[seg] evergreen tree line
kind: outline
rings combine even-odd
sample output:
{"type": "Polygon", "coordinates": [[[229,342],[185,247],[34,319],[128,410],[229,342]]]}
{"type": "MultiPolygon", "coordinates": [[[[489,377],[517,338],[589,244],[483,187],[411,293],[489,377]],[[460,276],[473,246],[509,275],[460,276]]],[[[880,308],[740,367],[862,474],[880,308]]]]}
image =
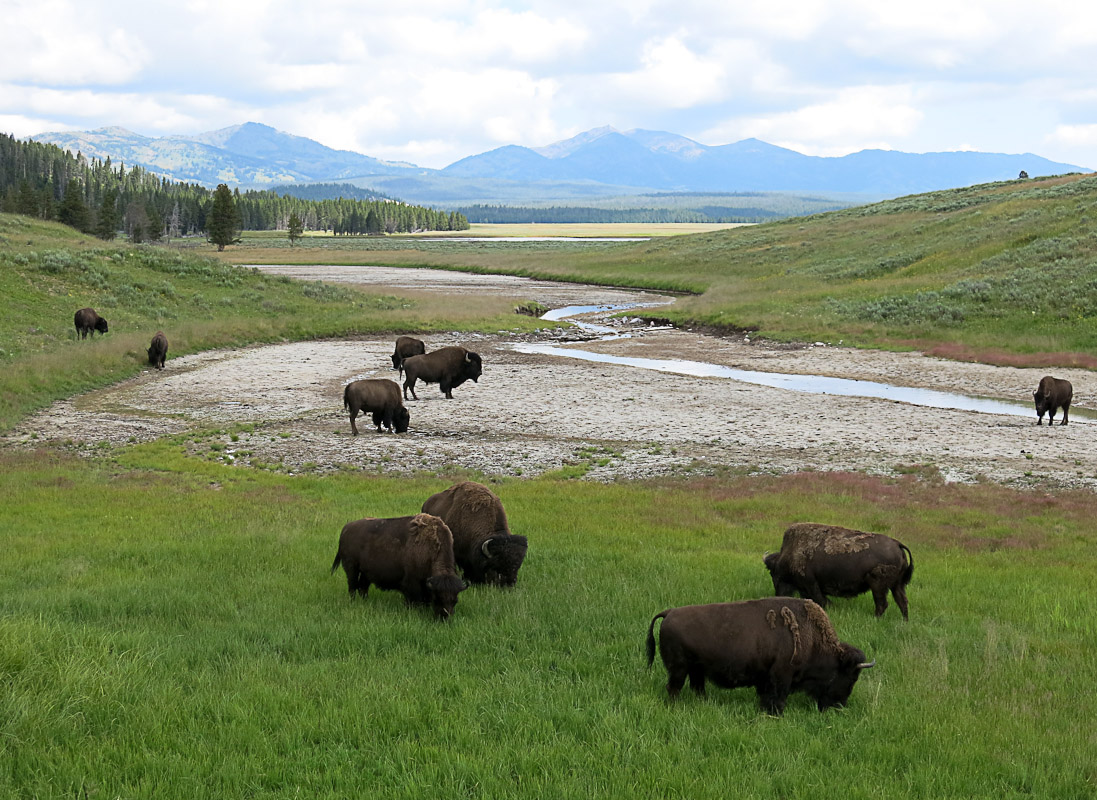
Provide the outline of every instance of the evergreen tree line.
{"type": "MultiPolygon", "coordinates": [[[[164,236],[175,237],[205,233],[215,193],[202,185],[170,181],[138,166],[113,165],[110,160],[88,159],[79,153],[74,155],[55,145],[32,141],[21,141],[10,135],[0,133],[0,211],[55,220],[108,240],[122,231],[134,241],[157,240],[164,236]]],[[[469,223],[461,214],[413,206],[386,198],[364,201],[350,199],[312,200],[266,191],[249,190],[241,194],[238,189],[232,193],[241,230],[280,230],[289,228],[290,217],[296,215],[306,230],[330,230],[339,234],[366,234],[441,230],[467,230],[469,223]]]]}
{"type": "Polygon", "coordinates": [[[457,209],[470,223],[729,223],[742,223],[761,222],[787,216],[771,209],[748,207],[727,207],[708,205],[691,208],[607,208],[566,206],[532,207],[488,205],[473,205],[457,209]]]}

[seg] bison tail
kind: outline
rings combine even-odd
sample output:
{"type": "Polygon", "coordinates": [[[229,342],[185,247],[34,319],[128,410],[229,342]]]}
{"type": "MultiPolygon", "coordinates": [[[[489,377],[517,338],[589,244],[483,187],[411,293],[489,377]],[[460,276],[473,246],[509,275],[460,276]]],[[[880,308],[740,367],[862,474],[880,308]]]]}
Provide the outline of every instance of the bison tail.
{"type": "Polygon", "coordinates": [[[341,563],[341,553],[337,552],[329,573],[329,574],[333,574],[338,567],[341,563]]]}
{"type": "Polygon", "coordinates": [[[349,411],[350,400],[349,402],[350,387],[349,383],[345,386],[344,393],[344,409],[349,411]]]}
{"type": "Polygon", "coordinates": [[[911,551],[904,545],[900,543],[899,545],[901,550],[905,552],[907,560],[907,566],[901,577],[902,585],[905,586],[911,582],[914,568],[913,557],[911,551]]]}
{"type": "Polygon", "coordinates": [[[672,609],[667,609],[654,616],[650,623],[646,641],[647,663],[648,667],[650,668],[654,660],[656,643],[654,631],[655,623],[658,619],[664,618],[672,609]]]}

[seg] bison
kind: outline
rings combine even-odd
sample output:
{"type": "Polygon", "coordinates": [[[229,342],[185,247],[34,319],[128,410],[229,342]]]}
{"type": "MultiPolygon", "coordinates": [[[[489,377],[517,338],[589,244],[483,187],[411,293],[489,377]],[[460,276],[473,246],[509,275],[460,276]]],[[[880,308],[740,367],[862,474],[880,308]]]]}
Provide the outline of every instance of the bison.
{"type": "Polygon", "coordinates": [[[410,415],[401,398],[399,385],[395,382],[387,379],[364,379],[347,384],[344,391],[344,408],[349,411],[350,422],[353,435],[359,435],[355,420],[359,412],[372,412],[373,423],[380,433],[382,424],[391,432],[404,433],[409,429],[410,415]]]}
{"type": "Polygon", "coordinates": [[[1068,415],[1073,393],[1072,384],[1067,380],[1055,378],[1051,376],[1045,376],[1040,381],[1037,389],[1033,392],[1033,396],[1038,417],[1038,425],[1042,425],[1042,419],[1045,412],[1048,414],[1049,426],[1051,426],[1057,409],[1062,407],[1063,413],[1061,425],[1068,425],[1068,415]]]}
{"type": "Polygon", "coordinates": [[[860,649],[839,640],[825,611],[813,601],[787,597],[679,607],[662,611],[651,620],[646,641],[649,669],[655,658],[655,621],[664,618],[659,637],[659,651],[668,673],[667,691],[672,700],[677,698],[688,676],[692,690],[703,696],[706,678],[722,688],[755,687],[762,709],[772,715],[782,715],[790,692],[803,691],[815,701],[819,710],[845,705],[862,670],[875,666],[860,649]]]}
{"type": "Polygon", "coordinates": [[[887,606],[887,594],[889,589],[904,618],[908,619],[907,585],[911,580],[914,567],[911,551],[900,542],[888,536],[815,523],[797,523],[785,530],[781,551],[768,554],[762,559],[770,573],[776,595],[791,595],[795,592],[825,607],[828,595],[839,597],[852,597],[868,591],[872,592],[877,617],[882,616],[887,606]]]}
{"type": "Polygon", "coordinates": [[[451,390],[468,380],[476,382],[482,373],[482,358],[476,353],[457,346],[447,346],[427,354],[412,356],[404,360],[404,400],[408,399],[406,394],[410,388],[413,399],[418,399],[414,389],[417,379],[428,383],[437,383],[447,399],[452,399],[451,390]]]}
{"type": "Polygon", "coordinates": [[[108,332],[108,324],[106,320],[98,315],[96,311],[90,307],[86,307],[75,312],[74,319],[74,324],[78,335],[83,339],[90,335],[94,336],[94,332],[97,331],[101,334],[108,332]]]}
{"type": "Polygon", "coordinates": [[[426,350],[424,342],[418,339],[407,336],[399,336],[396,341],[394,354],[391,357],[394,369],[399,369],[401,376],[403,372],[403,363],[405,359],[412,356],[425,354],[426,350]]]}
{"type": "Polygon", "coordinates": [[[462,569],[465,579],[473,583],[482,583],[513,587],[527,551],[527,539],[523,536],[511,534],[505,510],[499,498],[485,486],[476,482],[464,481],[433,495],[423,504],[422,511],[439,517],[445,521],[453,536],[455,561],[462,569]]]}
{"type": "Polygon", "coordinates": [[[165,363],[168,344],[166,337],[162,331],[157,331],[152,340],[147,352],[149,364],[154,366],[158,369],[163,369],[165,363]]]}
{"type": "Polygon", "coordinates": [[[402,592],[406,605],[431,605],[436,617],[445,621],[454,613],[459,595],[467,586],[456,573],[451,532],[442,520],[427,513],[396,518],[366,518],[348,523],[342,530],[331,573],[341,564],[346,574],[349,594],[367,596],[371,583],[381,589],[393,589],[402,592]]]}

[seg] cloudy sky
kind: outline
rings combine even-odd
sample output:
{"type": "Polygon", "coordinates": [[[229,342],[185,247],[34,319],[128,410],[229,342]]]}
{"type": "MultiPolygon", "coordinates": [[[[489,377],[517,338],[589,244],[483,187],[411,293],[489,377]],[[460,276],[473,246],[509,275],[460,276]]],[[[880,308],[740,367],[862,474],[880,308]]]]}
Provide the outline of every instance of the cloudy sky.
{"type": "Polygon", "coordinates": [[[437,168],[504,144],[545,145],[598,126],[670,131],[712,146],[754,137],[812,155],[834,156],[869,148],[922,152],[969,149],[1009,153],[1029,153],[1097,169],[1097,3],[1074,0],[730,0],[389,0],[326,0],[317,4],[268,0],[0,0],[0,131],[22,137],[48,131],[120,126],[148,136],[196,133],[252,121],[367,155],[437,168]]]}

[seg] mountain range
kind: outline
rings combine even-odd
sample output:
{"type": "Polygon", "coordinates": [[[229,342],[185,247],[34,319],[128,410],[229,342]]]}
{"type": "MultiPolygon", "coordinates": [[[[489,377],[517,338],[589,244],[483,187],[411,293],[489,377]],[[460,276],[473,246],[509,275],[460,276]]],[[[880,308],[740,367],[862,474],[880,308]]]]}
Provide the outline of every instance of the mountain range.
{"type": "Polygon", "coordinates": [[[604,126],[540,148],[509,145],[459,160],[441,170],[422,168],[409,163],[385,161],[351,151],[331,149],[313,140],[281,132],[265,125],[250,122],[198,135],[149,138],[115,126],[84,132],[41,133],[30,138],[86,155],[142,167],[171,179],[213,186],[221,182],[246,188],[268,188],[278,184],[343,182],[371,188],[410,202],[444,207],[472,203],[582,202],[582,198],[662,192],[787,192],[861,195],[880,198],[1017,178],[1022,170],[1032,176],[1092,171],[1079,166],[1054,162],[1033,154],[1001,154],[966,151],[917,154],[873,149],[833,158],[810,156],[753,139],[712,147],[673,133],[642,130],[620,131],[604,126]]]}

